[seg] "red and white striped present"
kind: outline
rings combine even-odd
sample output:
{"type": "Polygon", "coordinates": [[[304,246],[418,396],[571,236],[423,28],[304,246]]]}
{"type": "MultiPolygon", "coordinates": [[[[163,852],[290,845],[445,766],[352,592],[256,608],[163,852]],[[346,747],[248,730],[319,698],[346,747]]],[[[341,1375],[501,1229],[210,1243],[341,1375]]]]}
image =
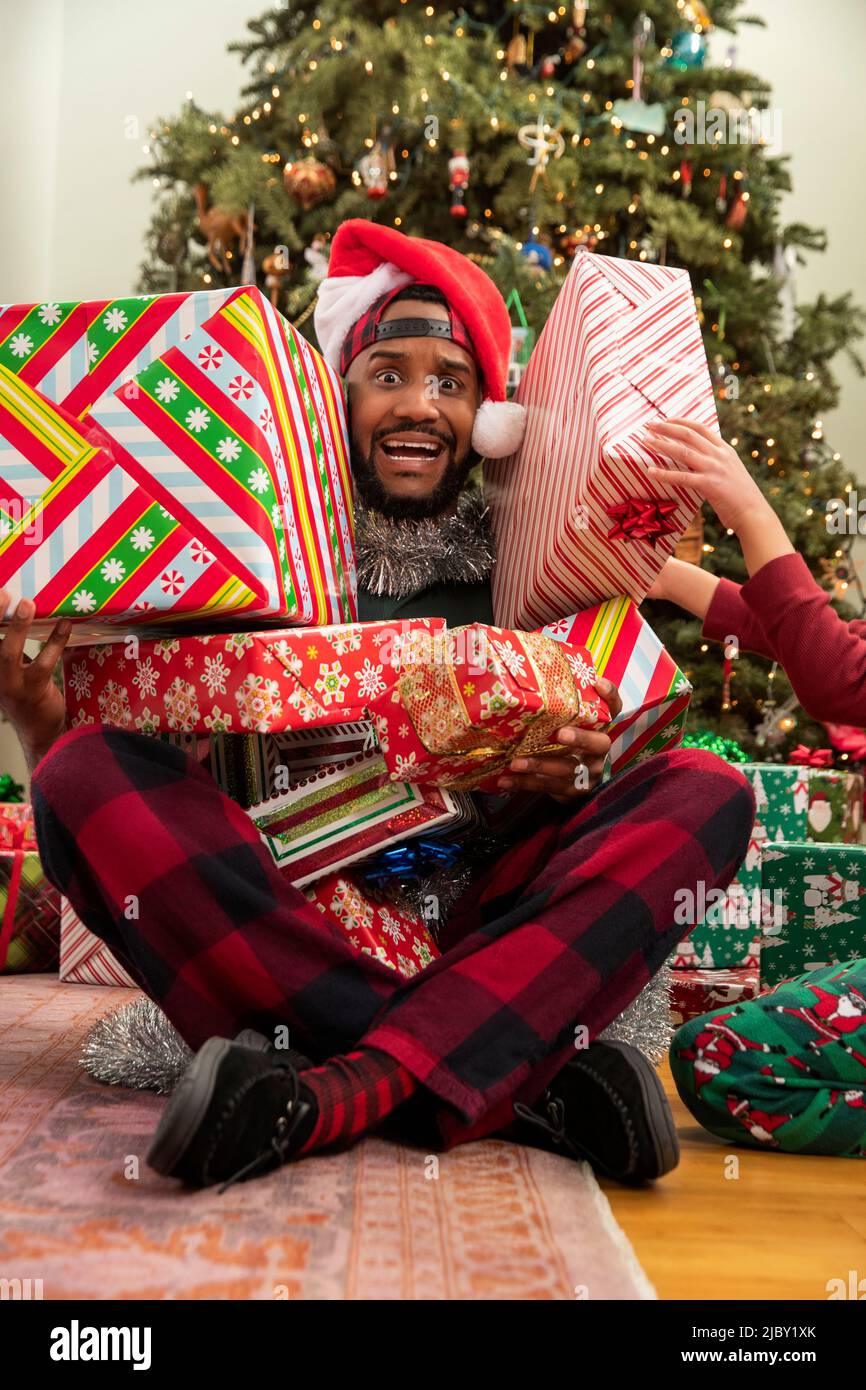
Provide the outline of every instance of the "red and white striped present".
{"type": "Polygon", "coordinates": [[[61,900],[60,952],[59,977],[61,981],[94,985],[110,985],[137,988],[137,984],[119,963],[105,943],[95,935],[81,922],[68,900],[64,896],[61,900]]]}
{"type": "Polygon", "coordinates": [[[695,491],[653,481],[646,473],[647,464],[666,462],[637,437],[647,423],[661,418],[682,417],[698,421],[719,433],[714,397],[688,273],[684,270],[581,252],[576,257],[513,398],[527,408],[527,429],[520,451],[505,459],[484,462],[485,493],[489,501],[498,554],[492,580],[495,623],[512,628],[535,628],[620,593],[640,602],[697,510],[695,491]]]}

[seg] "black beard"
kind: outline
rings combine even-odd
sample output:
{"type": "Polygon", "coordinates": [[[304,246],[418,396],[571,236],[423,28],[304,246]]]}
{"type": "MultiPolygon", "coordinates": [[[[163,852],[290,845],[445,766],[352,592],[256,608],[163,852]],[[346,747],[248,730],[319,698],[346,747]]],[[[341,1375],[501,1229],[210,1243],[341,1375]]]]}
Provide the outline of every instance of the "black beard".
{"type": "MultiPolygon", "coordinates": [[[[350,458],[356,488],[366,507],[395,520],[419,520],[437,516],[444,512],[456,501],[464,486],[467,476],[480,457],[471,446],[460,459],[456,458],[453,446],[449,444],[449,459],[444,473],[431,493],[422,497],[397,497],[387,491],[377,473],[373,460],[373,450],[377,441],[372,441],[370,455],[364,455],[357,447],[352,436],[350,443],[350,458]]],[[[407,435],[418,432],[410,427],[405,431],[407,435]]],[[[395,429],[387,433],[398,433],[395,429]]]]}

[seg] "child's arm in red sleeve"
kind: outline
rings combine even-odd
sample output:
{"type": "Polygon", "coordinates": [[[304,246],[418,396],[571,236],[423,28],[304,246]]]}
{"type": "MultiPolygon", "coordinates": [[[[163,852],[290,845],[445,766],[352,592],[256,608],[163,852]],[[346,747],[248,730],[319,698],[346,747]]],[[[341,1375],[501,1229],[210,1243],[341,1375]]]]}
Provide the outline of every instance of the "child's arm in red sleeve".
{"type": "Polygon", "coordinates": [[[805,712],[814,719],[866,726],[866,620],[844,620],[830,605],[830,595],[815,580],[802,556],[796,552],[768,561],[740,587],[739,598],[762,627],[773,654],[783,668],[805,712]]]}

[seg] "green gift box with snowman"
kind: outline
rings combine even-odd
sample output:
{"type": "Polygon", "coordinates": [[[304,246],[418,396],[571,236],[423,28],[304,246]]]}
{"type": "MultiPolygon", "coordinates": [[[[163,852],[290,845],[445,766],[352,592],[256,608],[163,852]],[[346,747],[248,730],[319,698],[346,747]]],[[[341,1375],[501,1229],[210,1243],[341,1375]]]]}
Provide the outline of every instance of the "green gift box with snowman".
{"type": "Polygon", "coordinates": [[[762,989],[816,968],[849,960],[866,954],[866,847],[859,845],[778,842],[765,846],[762,857],[762,894],[766,909],[760,956],[760,976],[762,989]]]}
{"type": "Polygon", "coordinates": [[[691,933],[681,941],[668,962],[675,969],[756,967],[759,961],[764,929],[772,925],[773,903],[767,900],[762,879],[762,861],[766,847],[779,844],[859,844],[862,838],[864,777],[833,768],[797,764],[742,763],[737,765],[753,786],[757,811],[745,859],[725,895],[708,906],[691,933]]]}

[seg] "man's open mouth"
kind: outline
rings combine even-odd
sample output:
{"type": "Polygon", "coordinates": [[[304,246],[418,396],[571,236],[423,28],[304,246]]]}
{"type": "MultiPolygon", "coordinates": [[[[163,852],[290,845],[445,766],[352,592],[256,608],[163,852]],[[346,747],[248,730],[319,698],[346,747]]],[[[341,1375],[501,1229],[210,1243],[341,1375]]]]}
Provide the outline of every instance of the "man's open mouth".
{"type": "Polygon", "coordinates": [[[388,461],[409,466],[422,467],[437,461],[446,447],[442,442],[431,437],[411,436],[391,436],[379,442],[378,447],[388,461]]]}

